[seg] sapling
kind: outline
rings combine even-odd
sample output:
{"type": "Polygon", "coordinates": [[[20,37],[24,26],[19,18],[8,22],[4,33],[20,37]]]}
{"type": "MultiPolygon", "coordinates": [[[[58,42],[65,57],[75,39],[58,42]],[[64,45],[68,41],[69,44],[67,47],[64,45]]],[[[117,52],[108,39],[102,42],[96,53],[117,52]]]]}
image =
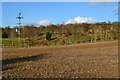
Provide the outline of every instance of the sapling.
{"type": "Polygon", "coordinates": [[[52,34],[53,33],[47,32],[46,34],[46,38],[47,40],[51,40],[52,34]]]}

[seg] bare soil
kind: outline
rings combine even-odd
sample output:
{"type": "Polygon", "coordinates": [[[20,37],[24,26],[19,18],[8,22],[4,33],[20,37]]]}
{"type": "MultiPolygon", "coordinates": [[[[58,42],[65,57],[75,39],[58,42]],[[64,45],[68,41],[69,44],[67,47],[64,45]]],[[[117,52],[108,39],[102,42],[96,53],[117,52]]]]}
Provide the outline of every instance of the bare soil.
{"type": "Polygon", "coordinates": [[[2,60],[3,64],[2,65],[3,71],[2,76],[8,78],[117,78],[118,76],[118,41],[109,41],[105,42],[87,43],[77,45],[63,46],[57,46],[41,47],[23,48],[17,48],[3,49],[2,52],[3,59],[2,60]]]}

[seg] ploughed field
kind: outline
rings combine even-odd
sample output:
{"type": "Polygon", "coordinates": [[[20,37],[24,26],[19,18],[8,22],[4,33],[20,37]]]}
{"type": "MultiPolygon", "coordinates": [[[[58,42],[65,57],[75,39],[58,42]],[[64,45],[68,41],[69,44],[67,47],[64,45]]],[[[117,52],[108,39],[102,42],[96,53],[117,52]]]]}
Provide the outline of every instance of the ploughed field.
{"type": "Polygon", "coordinates": [[[2,53],[3,59],[3,68],[2,66],[3,71],[2,76],[8,78],[102,78],[117,78],[118,76],[118,41],[110,41],[106,42],[102,42],[90,43],[85,43],[77,45],[61,46],[48,46],[40,47],[22,48],[10,48],[3,49],[2,53]]]}

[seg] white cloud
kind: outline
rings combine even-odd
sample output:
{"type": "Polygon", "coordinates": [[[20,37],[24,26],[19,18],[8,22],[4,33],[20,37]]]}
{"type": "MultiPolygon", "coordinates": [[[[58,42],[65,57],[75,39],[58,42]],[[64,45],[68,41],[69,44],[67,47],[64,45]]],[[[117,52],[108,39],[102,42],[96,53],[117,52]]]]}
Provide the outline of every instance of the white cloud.
{"type": "Polygon", "coordinates": [[[104,6],[103,11],[106,12],[110,9],[106,8],[108,7],[110,3],[114,2],[118,2],[120,0],[90,0],[89,6],[92,7],[100,6],[104,6]]]}
{"type": "Polygon", "coordinates": [[[90,0],[90,2],[118,2],[120,0],[90,0]]]}
{"type": "Polygon", "coordinates": [[[45,25],[43,26],[51,24],[51,21],[49,20],[40,20],[42,21],[34,22],[25,22],[22,24],[29,25],[45,25]]]}
{"type": "Polygon", "coordinates": [[[120,0],[90,0],[90,4],[88,5],[93,6],[101,6],[106,5],[112,2],[118,2],[120,0]]]}
{"type": "Polygon", "coordinates": [[[120,11],[120,5],[118,5],[113,8],[113,14],[114,12],[117,16],[118,15],[118,11],[120,11]]]}
{"type": "Polygon", "coordinates": [[[103,11],[106,12],[110,9],[107,8],[103,8],[103,11]]]}
{"type": "Polygon", "coordinates": [[[95,6],[101,6],[106,5],[110,2],[90,2],[90,4],[89,5],[94,7],[95,6]]]}
{"type": "Polygon", "coordinates": [[[49,20],[43,20],[36,23],[39,25],[47,25],[51,24],[51,21],[49,20]]]}
{"type": "Polygon", "coordinates": [[[25,22],[22,24],[29,25],[37,25],[36,22],[25,22]]]}
{"type": "Polygon", "coordinates": [[[73,19],[69,20],[65,23],[68,24],[76,24],[76,21],[73,19]]]}
{"type": "Polygon", "coordinates": [[[68,20],[66,23],[66,24],[70,24],[81,23],[93,22],[97,21],[96,20],[92,18],[80,17],[76,17],[76,18],[68,20]]]}

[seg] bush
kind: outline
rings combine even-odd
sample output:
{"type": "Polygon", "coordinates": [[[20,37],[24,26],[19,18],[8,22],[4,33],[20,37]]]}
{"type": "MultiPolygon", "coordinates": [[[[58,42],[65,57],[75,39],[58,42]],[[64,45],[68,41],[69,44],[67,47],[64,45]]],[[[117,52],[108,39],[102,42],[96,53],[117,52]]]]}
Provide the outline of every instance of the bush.
{"type": "Polygon", "coordinates": [[[8,36],[6,32],[3,32],[2,34],[2,38],[8,38],[8,36]]]}
{"type": "Polygon", "coordinates": [[[51,40],[52,34],[53,33],[47,32],[46,35],[46,40],[51,40]]]}

